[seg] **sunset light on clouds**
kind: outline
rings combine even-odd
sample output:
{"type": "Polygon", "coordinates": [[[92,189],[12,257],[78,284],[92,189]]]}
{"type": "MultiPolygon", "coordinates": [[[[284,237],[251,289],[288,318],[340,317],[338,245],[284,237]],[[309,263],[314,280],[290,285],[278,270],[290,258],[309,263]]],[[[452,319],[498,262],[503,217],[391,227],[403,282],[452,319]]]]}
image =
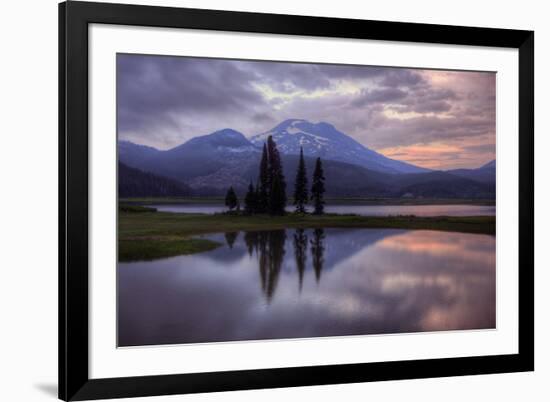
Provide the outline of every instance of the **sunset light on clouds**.
{"type": "Polygon", "coordinates": [[[160,56],[119,55],[117,59],[118,69],[118,130],[119,138],[162,149],[174,147],[194,137],[228,127],[239,131],[248,137],[267,131],[282,121],[291,118],[305,119],[314,122],[327,122],[364,145],[389,157],[433,169],[476,168],[495,158],[496,74],[488,72],[442,71],[383,67],[248,61],[160,56]]]}

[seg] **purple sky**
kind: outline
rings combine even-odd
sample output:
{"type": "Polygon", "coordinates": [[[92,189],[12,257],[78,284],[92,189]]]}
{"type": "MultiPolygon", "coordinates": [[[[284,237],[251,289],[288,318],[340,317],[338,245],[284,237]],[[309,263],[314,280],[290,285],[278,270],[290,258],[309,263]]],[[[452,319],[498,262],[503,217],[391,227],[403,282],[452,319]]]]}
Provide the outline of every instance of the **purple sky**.
{"type": "Polygon", "coordinates": [[[495,73],[465,72],[339,65],[245,61],[181,57],[128,55],[117,55],[118,138],[162,149],[174,147],[193,137],[229,127],[240,131],[247,137],[267,131],[285,119],[298,118],[315,122],[326,121],[368,147],[391,157],[426,167],[443,169],[477,167],[495,158],[495,73]]]}

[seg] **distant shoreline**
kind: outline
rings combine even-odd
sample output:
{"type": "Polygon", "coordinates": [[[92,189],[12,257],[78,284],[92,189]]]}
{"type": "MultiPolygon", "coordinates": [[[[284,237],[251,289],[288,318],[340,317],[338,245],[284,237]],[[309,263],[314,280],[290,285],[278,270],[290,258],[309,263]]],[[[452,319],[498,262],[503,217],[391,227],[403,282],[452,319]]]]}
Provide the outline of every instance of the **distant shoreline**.
{"type": "MultiPolygon", "coordinates": [[[[365,197],[351,197],[347,198],[341,197],[334,198],[326,197],[326,203],[329,205],[421,205],[465,205],[492,206],[496,205],[496,199],[453,199],[431,198],[387,198],[375,197],[371,198],[365,197]]],[[[137,197],[135,198],[120,198],[118,202],[137,205],[167,204],[178,205],[190,205],[194,204],[213,205],[224,204],[224,197],[137,197]]]]}

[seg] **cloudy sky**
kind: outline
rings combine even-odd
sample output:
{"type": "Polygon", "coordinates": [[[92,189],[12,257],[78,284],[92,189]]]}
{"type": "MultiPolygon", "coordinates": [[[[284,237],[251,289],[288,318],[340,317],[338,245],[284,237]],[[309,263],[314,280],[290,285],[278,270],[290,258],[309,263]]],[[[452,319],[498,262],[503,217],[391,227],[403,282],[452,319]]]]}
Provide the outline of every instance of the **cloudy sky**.
{"type": "Polygon", "coordinates": [[[161,56],[117,55],[118,138],[162,149],[174,147],[193,137],[229,127],[238,130],[248,137],[269,130],[282,121],[291,118],[305,119],[314,122],[328,122],[366,146],[390,157],[430,168],[444,169],[477,167],[495,158],[495,73],[466,72],[358,66],[247,61],[161,56]]]}

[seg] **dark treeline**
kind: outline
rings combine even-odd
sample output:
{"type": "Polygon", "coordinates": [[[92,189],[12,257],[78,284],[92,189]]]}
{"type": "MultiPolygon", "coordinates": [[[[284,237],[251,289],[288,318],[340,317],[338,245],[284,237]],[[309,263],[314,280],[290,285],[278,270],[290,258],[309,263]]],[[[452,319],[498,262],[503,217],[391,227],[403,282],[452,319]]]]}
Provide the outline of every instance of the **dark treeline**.
{"type": "Polygon", "coordinates": [[[125,198],[130,197],[170,197],[187,196],[191,195],[191,191],[188,186],[175,180],[137,169],[128,166],[123,163],[119,162],[118,167],[118,191],[119,197],[125,198]]]}
{"type": "Polygon", "coordinates": [[[280,154],[279,153],[276,144],[270,135],[267,142],[268,170],[268,180],[269,186],[268,203],[267,208],[269,213],[273,215],[284,215],[287,201],[286,190],[286,181],[284,176],[280,154]]]}
{"type": "MultiPolygon", "coordinates": [[[[258,179],[255,186],[251,181],[244,199],[244,211],[248,214],[259,214],[268,213],[272,215],[284,215],[287,203],[286,184],[281,158],[275,142],[270,135],[263,147],[262,154],[259,166],[258,179]]],[[[299,163],[297,168],[294,189],[294,203],[297,213],[306,213],[306,205],[310,202],[306,166],[304,160],[303,152],[301,148],[299,163]]],[[[324,177],[321,159],[317,158],[312,184],[311,193],[315,214],[322,214],[324,210],[325,177],[324,177]]],[[[230,210],[239,209],[240,205],[234,189],[230,187],[227,192],[225,204],[230,210]]]]}
{"type": "Polygon", "coordinates": [[[308,202],[307,174],[303,154],[303,150],[301,147],[300,152],[300,157],[295,179],[294,200],[294,204],[296,208],[296,212],[301,213],[305,213],[306,211],[305,207],[308,202]]]}
{"type": "Polygon", "coordinates": [[[324,214],[324,203],[325,184],[324,186],[325,179],[321,159],[317,158],[314,172],[313,177],[312,190],[311,200],[313,201],[314,209],[314,214],[324,214]]]}

